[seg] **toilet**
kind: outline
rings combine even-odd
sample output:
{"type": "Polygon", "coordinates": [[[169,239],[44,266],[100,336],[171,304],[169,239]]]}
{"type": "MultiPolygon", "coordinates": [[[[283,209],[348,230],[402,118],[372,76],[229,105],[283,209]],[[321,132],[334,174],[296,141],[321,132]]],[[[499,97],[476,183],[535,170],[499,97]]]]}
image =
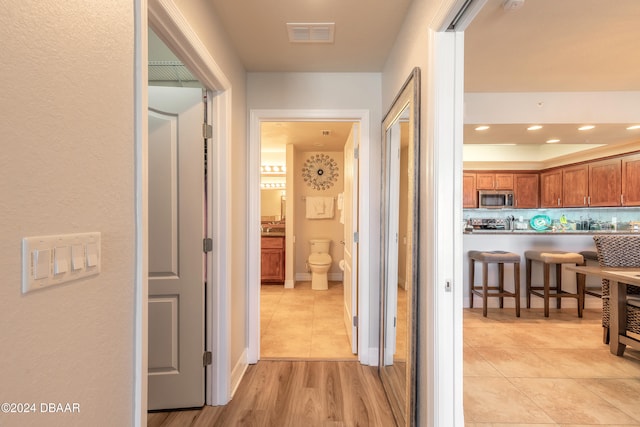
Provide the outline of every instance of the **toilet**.
{"type": "Polygon", "coordinates": [[[312,239],[310,242],[310,247],[311,251],[307,263],[312,274],[312,290],[328,290],[328,282],[327,273],[331,266],[332,260],[329,252],[331,240],[327,239],[312,239]]]}

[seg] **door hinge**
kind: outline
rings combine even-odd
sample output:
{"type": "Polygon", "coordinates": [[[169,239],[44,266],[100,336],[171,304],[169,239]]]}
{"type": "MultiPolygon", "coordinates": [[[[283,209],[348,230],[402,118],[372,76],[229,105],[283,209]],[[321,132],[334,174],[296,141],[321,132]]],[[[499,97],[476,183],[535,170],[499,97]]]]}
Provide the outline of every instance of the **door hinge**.
{"type": "Polygon", "coordinates": [[[354,150],[354,159],[359,159],[359,147],[355,147],[354,150]]]}
{"type": "Polygon", "coordinates": [[[359,234],[358,232],[354,232],[353,237],[353,242],[355,243],[359,243],[359,234]]]}
{"type": "Polygon", "coordinates": [[[356,327],[358,326],[358,316],[353,316],[353,326],[356,327]]]}
{"type": "Polygon", "coordinates": [[[203,252],[212,252],[213,250],[213,240],[210,238],[204,238],[203,241],[203,252]]]}
{"type": "Polygon", "coordinates": [[[212,364],[212,352],[210,351],[205,351],[203,354],[203,366],[207,366],[212,364]]]}
{"type": "Polygon", "coordinates": [[[203,138],[212,138],[213,130],[213,126],[205,123],[203,123],[203,138]]]}

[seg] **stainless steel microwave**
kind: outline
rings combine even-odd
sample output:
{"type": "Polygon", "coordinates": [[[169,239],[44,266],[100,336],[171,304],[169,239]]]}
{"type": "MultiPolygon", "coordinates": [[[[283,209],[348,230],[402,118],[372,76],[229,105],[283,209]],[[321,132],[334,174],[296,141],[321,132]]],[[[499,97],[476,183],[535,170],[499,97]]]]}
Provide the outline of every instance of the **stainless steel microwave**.
{"type": "Polygon", "coordinates": [[[506,208],[514,206],[514,196],[513,191],[505,190],[506,191],[486,190],[482,190],[478,192],[478,198],[479,208],[506,208]]]}

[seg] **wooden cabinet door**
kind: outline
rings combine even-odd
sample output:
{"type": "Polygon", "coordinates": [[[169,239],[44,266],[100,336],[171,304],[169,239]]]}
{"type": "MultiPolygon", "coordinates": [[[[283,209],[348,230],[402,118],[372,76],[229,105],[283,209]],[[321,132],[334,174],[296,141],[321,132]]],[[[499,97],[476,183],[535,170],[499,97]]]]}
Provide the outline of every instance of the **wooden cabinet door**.
{"type": "Polygon", "coordinates": [[[541,207],[546,207],[553,208],[562,206],[562,183],[563,177],[562,170],[557,170],[555,171],[545,172],[540,174],[540,184],[541,192],[540,203],[541,207]]]}
{"type": "Polygon", "coordinates": [[[563,187],[562,206],[567,207],[584,207],[588,205],[589,185],[589,169],[588,165],[580,165],[578,166],[563,168],[563,187]]]}
{"type": "Polygon", "coordinates": [[[514,200],[515,208],[539,208],[539,174],[514,174],[513,178],[514,200]]]}
{"type": "Polygon", "coordinates": [[[261,242],[261,280],[266,282],[270,281],[283,282],[285,278],[285,264],[284,237],[262,237],[261,242]]]}
{"type": "Polygon", "coordinates": [[[282,250],[274,249],[263,249],[261,252],[261,264],[262,268],[261,273],[261,279],[264,281],[284,281],[283,254],[282,250]]]}
{"type": "Polygon", "coordinates": [[[506,190],[514,190],[514,174],[506,174],[496,173],[494,183],[495,181],[495,189],[506,190]]]}
{"type": "Polygon", "coordinates": [[[495,173],[476,173],[476,190],[491,190],[495,188],[495,173]]]}
{"type": "Polygon", "coordinates": [[[622,162],[622,182],[621,180],[622,202],[622,206],[640,206],[640,154],[623,157],[622,162]]]}
{"type": "Polygon", "coordinates": [[[621,196],[622,192],[621,185],[622,176],[621,171],[621,159],[612,159],[589,163],[589,202],[590,206],[621,206],[621,196]]]}
{"type": "Polygon", "coordinates": [[[478,206],[477,198],[476,181],[476,174],[470,173],[463,173],[463,208],[477,208],[478,206]]]}

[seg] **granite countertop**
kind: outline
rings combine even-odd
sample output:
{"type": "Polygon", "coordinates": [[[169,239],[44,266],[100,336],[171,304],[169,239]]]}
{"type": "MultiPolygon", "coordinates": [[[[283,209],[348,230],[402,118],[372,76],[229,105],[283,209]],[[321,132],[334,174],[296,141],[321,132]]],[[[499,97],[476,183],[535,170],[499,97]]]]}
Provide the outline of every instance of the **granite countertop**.
{"type": "Polygon", "coordinates": [[[285,237],[285,232],[281,231],[272,231],[266,232],[267,231],[261,233],[262,238],[263,237],[285,237]]]}
{"type": "Polygon", "coordinates": [[[640,235],[640,233],[629,230],[568,230],[558,231],[546,230],[542,231],[528,230],[474,230],[470,232],[465,230],[464,234],[472,235],[475,234],[516,234],[539,235],[565,235],[569,234],[574,235],[583,235],[606,234],[627,234],[640,235]]]}

